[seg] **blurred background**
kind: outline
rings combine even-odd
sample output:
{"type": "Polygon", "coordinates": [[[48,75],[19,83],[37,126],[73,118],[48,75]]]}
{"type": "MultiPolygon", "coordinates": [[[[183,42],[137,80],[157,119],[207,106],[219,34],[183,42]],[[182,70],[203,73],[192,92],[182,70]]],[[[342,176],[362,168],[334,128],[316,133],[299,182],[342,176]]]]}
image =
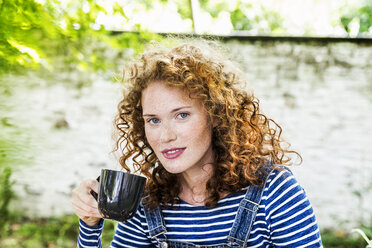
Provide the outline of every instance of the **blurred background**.
{"type": "MultiPolygon", "coordinates": [[[[0,0],[0,247],[75,247],[78,229],[77,218],[72,214],[71,191],[85,178],[96,178],[102,168],[119,168],[117,157],[113,154],[112,123],[120,95],[122,69],[150,43],[159,43],[170,46],[182,41],[182,37],[198,37],[216,40],[224,46],[232,58],[239,63],[246,76],[248,88],[252,89],[260,100],[263,112],[282,126],[283,136],[304,159],[303,164],[291,169],[305,190],[315,210],[325,247],[366,247],[367,242],[352,229],[359,228],[372,238],[372,133],[370,125],[372,121],[372,0],[136,0],[74,0],[0,0]]],[[[108,247],[116,223],[107,221],[103,235],[104,247],[108,247]]]]}

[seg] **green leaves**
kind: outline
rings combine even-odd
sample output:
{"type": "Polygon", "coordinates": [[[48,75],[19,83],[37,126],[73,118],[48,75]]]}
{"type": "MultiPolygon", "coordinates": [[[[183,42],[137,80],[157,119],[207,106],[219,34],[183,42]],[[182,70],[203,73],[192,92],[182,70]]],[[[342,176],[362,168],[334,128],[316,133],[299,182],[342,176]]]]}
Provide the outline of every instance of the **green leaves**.
{"type": "MultiPolygon", "coordinates": [[[[160,36],[152,35],[143,32],[144,27],[140,25],[141,20],[135,18],[136,15],[144,15],[144,12],[152,10],[160,5],[167,6],[167,14],[177,10],[176,15],[184,20],[192,20],[191,0],[181,0],[173,2],[166,0],[145,0],[124,2],[119,0],[108,1],[86,0],[44,0],[42,5],[36,0],[0,0],[0,74],[7,72],[14,72],[21,73],[28,69],[45,69],[52,71],[57,68],[75,68],[86,71],[93,71],[106,70],[115,66],[115,62],[110,58],[106,58],[102,48],[104,45],[106,50],[112,49],[119,54],[124,49],[128,48],[137,52],[142,50],[145,43],[152,39],[161,40],[160,36]],[[130,31],[139,31],[140,33],[113,35],[110,28],[120,29],[121,27],[130,31]],[[63,65],[60,64],[61,59],[55,60],[62,57],[63,65]],[[95,44],[101,48],[92,48],[95,44]]],[[[269,7],[242,0],[233,0],[229,1],[221,0],[199,0],[200,7],[199,20],[212,23],[200,33],[208,32],[209,27],[227,23],[223,32],[227,34],[231,29],[248,31],[252,34],[267,35],[287,35],[287,28],[284,24],[284,17],[269,7]]],[[[364,0],[364,3],[355,8],[344,6],[340,13],[345,12],[337,20],[337,25],[341,25],[351,37],[371,35],[372,17],[372,0],[364,0]]],[[[186,29],[190,22],[186,21],[185,25],[186,29]]]]}
{"type": "Polygon", "coordinates": [[[12,71],[27,67],[36,68],[40,63],[40,58],[45,57],[43,43],[42,41],[48,39],[56,39],[59,32],[59,27],[54,23],[51,15],[45,11],[42,5],[32,0],[16,0],[12,1],[8,0],[4,0],[1,4],[0,11],[0,61],[1,65],[0,69],[0,73],[6,71],[12,71]]]}
{"type": "Polygon", "coordinates": [[[33,0],[1,0],[0,5],[0,73],[11,72],[21,73],[25,70],[43,68],[50,71],[56,68],[74,68],[85,71],[95,71],[104,70],[115,67],[115,62],[104,56],[106,52],[102,50],[133,48],[136,51],[141,51],[145,43],[153,38],[159,40],[159,35],[137,34],[117,36],[112,36],[110,31],[105,29],[103,25],[97,22],[99,16],[119,14],[124,17],[124,20],[129,21],[122,6],[116,1],[111,6],[94,0],[73,1],[46,0],[43,5],[33,0]],[[55,59],[63,57],[64,65],[60,64],[61,59],[55,59]]]}
{"type": "Polygon", "coordinates": [[[356,232],[360,234],[367,243],[368,244],[367,246],[368,248],[372,248],[372,240],[370,240],[364,232],[365,231],[363,231],[360,229],[353,229],[352,232],[356,232]]]}
{"type": "Polygon", "coordinates": [[[360,22],[360,25],[359,32],[362,33],[368,32],[370,28],[372,25],[372,1],[369,1],[369,5],[364,6],[359,9],[358,13],[359,13],[358,17],[360,22]]]}
{"type": "Polygon", "coordinates": [[[236,8],[231,14],[230,18],[234,28],[234,30],[249,30],[252,28],[252,24],[250,20],[248,18],[242,11],[240,8],[236,8]]]}
{"type": "Polygon", "coordinates": [[[252,4],[238,1],[236,8],[232,11],[230,16],[231,22],[235,30],[243,30],[252,31],[259,34],[271,35],[282,34],[286,32],[283,26],[283,19],[278,12],[266,9],[262,6],[252,4]]]}
{"type": "Polygon", "coordinates": [[[12,171],[10,167],[6,166],[0,164],[0,217],[1,215],[0,222],[0,237],[4,236],[4,232],[6,228],[6,225],[8,225],[10,215],[9,206],[10,201],[14,198],[14,194],[11,188],[12,187],[12,183],[10,178],[12,173],[12,171]]]}
{"type": "Polygon", "coordinates": [[[362,3],[358,8],[352,9],[345,8],[345,10],[340,10],[345,12],[342,16],[341,14],[340,22],[343,27],[347,33],[351,36],[366,36],[371,33],[372,23],[372,0],[365,0],[363,5],[362,3]]]}

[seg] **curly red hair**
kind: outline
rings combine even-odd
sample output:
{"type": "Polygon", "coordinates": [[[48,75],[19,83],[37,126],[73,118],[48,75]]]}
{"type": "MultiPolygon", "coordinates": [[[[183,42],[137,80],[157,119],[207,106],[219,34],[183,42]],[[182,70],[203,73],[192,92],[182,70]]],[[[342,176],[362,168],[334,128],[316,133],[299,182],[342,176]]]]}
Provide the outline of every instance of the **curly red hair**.
{"type": "Polygon", "coordinates": [[[289,165],[291,158],[290,153],[300,156],[297,152],[284,148],[281,139],[281,127],[273,121],[260,112],[258,99],[254,95],[236,87],[244,83],[238,78],[238,73],[230,70],[230,61],[221,59],[216,56],[215,47],[200,47],[188,44],[183,44],[168,50],[159,50],[143,53],[139,61],[133,64],[130,68],[128,88],[118,106],[118,115],[115,122],[119,135],[116,148],[121,150],[120,164],[128,171],[130,170],[127,164],[133,164],[134,171],[139,171],[148,178],[145,195],[147,195],[146,205],[153,208],[160,204],[171,205],[179,202],[177,197],[181,191],[177,176],[166,171],[159,161],[150,146],[145,136],[144,121],[142,117],[141,94],[150,82],[157,81],[163,81],[174,87],[180,87],[187,90],[191,96],[199,98],[212,121],[218,124],[213,128],[212,143],[215,154],[214,174],[205,185],[209,194],[205,202],[207,206],[214,207],[219,200],[221,193],[228,193],[237,192],[249,185],[263,185],[262,177],[268,164],[289,165]]]}

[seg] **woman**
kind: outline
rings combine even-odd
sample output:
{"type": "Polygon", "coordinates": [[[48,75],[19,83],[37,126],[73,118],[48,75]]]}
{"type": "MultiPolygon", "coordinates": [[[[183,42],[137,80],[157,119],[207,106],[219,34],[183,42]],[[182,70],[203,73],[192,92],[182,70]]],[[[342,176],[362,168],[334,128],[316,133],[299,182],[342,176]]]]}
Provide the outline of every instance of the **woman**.
{"type": "MultiPolygon", "coordinates": [[[[319,231],[313,211],[304,191],[286,167],[290,161],[290,154],[299,155],[282,147],[281,128],[260,112],[258,100],[252,95],[238,88],[241,82],[230,62],[219,58],[211,47],[201,47],[185,44],[169,50],[160,50],[144,53],[139,61],[132,66],[128,88],[118,107],[119,112],[116,124],[120,134],[117,143],[123,154],[120,159],[121,164],[127,171],[129,162],[149,179],[143,200],[135,216],[124,223],[119,223],[111,247],[322,247],[319,231]]],[[[97,204],[89,192],[93,190],[97,192],[98,184],[96,180],[85,180],[73,192],[74,211],[80,217],[80,232],[77,247],[100,247],[103,220],[97,209],[97,204]]]]}

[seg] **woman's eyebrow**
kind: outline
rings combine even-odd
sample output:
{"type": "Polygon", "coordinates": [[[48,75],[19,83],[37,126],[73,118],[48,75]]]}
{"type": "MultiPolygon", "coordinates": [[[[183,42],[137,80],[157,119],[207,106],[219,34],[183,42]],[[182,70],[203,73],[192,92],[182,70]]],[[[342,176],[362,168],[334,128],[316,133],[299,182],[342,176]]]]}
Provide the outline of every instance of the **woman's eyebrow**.
{"type": "MultiPolygon", "coordinates": [[[[186,108],[192,108],[192,106],[183,106],[181,107],[176,108],[172,110],[171,109],[171,113],[173,113],[186,108]]],[[[146,116],[153,117],[151,116],[156,116],[156,114],[146,114],[148,113],[142,115],[145,117],[146,116]]]]}

